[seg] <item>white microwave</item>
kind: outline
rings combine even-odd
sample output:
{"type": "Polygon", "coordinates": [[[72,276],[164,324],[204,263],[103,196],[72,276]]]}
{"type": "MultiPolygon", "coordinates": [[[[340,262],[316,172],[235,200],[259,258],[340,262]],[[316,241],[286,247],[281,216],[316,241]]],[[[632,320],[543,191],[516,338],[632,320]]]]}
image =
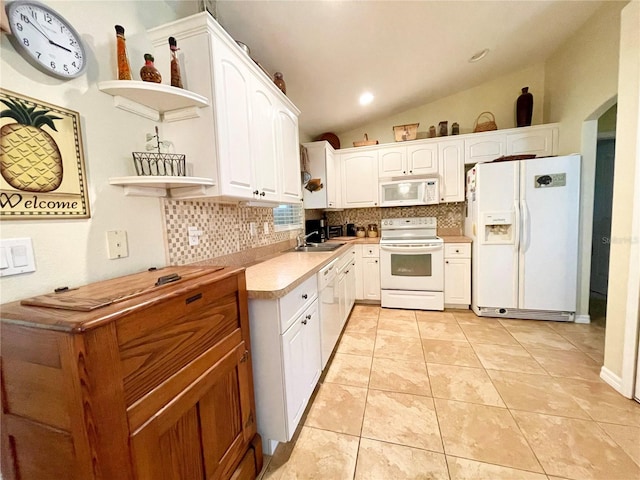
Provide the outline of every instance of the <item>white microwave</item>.
{"type": "Polygon", "coordinates": [[[380,205],[383,207],[424,205],[435,204],[439,204],[439,185],[438,178],[425,178],[418,179],[382,182],[380,184],[380,205]]]}

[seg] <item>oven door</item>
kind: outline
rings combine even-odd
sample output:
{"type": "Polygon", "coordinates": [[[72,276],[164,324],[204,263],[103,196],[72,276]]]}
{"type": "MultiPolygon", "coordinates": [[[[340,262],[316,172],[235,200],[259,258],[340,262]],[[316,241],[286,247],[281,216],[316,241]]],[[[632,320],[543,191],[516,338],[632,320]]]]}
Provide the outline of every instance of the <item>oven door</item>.
{"type": "Polygon", "coordinates": [[[424,291],[443,291],[444,279],[444,249],[442,244],[436,245],[425,245],[417,244],[397,245],[380,243],[381,289],[424,291]]]}

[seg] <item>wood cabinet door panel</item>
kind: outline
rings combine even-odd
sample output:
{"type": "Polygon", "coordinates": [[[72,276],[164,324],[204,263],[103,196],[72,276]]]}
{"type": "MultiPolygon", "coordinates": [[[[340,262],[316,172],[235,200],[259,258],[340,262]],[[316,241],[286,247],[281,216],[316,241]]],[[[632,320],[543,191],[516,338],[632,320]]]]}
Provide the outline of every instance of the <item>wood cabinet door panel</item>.
{"type": "MultiPolygon", "coordinates": [[[[215,289],[211,288],[178,297],[169,302],[149,309],[142,315],[134,315],[120,320],[117,324],[126,400],[128,407],[207,350],[240,328],[237,293],[234,291],[221,298],[215,293],[215,289]],[[132,329],[133,324],[139,325],[137,329],[132,329]],[[201,295],[198,300],[191,300],[201,295]]],[[[232,278],[230,288],[237,289],[237,284],[232,278]]]]}
{"type": "Polygon", "coordinates": [[[69,433],[61,431],[11,415],[3,414],[2,427],[3,431],[3,440],[6,439],[7,445],[3,445],[3,474],[7,480],[13,479],[26,480],[60,479],[79,480],[81,479],[73,474],[75,461],[73,441],[69,433]]]}
{"type": "Polygon", "coordinates": [[[228,476],[249,442],[244,440],[251,437],[250,431],[255,431],[246,371],[250,364],[243,341],[164,407],[147,423],[132,434],[131,442],[139,480],[179,480],[216,479],[228,476]],[[159,459],[158,452],[163,452],[159,459]]]}

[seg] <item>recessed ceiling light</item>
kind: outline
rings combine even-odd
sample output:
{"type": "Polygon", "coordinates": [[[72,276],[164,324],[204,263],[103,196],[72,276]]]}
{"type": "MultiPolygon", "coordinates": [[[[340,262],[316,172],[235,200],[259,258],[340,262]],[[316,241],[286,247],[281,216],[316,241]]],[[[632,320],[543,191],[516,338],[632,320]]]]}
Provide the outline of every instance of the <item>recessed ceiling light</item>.
{"type": "Polygon", "coordinates": [[[360,97],[359,99],[359,103],[364,106],[369,104],[373,101],[374,97],[372,93],[368,92],[364,92],[360,97]]]}
{"type": "Polygon", "coordinates": [[[482,59],[488,54],[489,50],[489,49],[486,48],[474,54],[468,61],[471,63],[476,62],[482,59]]]}

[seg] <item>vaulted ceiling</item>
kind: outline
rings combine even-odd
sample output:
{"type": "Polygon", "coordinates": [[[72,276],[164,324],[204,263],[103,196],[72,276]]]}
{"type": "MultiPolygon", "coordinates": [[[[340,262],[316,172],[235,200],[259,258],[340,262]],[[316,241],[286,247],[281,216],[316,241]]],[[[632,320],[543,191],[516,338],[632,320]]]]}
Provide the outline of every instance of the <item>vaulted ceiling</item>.
{"type": "Polygon", "coordinates": [[[524,1],[373,1],[316,0],[270,1],[218,0],[215,7],[218,20],[232,36],[250,47],[252,57],[271,73],[282,72],[287,86],[287,95],[301,110],[300,129],[311,137],[327,131],[343,132],[367,123],[475,86],[497,77],[543,61],[582,25],[605,2],[601,1],[534,0],[524,1]],[[363,91],[369,91],[376,97],[370,105],[363,107],[357,102],[363,91]],[[484,49],[490,49],[485,58],[475,63],[469,62],[470,57],[484,49]]]}

